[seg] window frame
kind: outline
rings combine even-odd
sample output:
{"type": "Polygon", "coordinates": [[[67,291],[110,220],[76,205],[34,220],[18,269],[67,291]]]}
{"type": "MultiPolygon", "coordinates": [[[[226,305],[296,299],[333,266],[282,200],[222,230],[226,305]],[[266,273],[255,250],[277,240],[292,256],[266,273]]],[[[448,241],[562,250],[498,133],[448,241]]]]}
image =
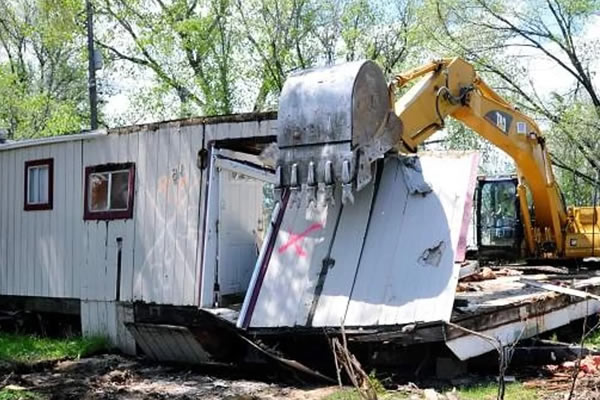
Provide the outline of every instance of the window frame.
{"type": "Polygon", "coordinates": [[[29,160],[24,162],[24,197],[23,201],[24,207],[23,206],[24,211],[34,211],[49,210],[53,209],[54,174],[54,158],[47,158],[45,159],[29,160]],[[43,203],[29,203],[29,169],[33,167],[41,167],[46,165],[48,168],[48,193],[47,202],[43,203]]]}
{"type": "Polygon", "coordinates": [[[84,202],[84,220],[105,220],[128,219],[133,218],[134,195],[135,187],[135,163],[130,162],[124,163],[111,163],[85,167],[84,202]],[[89,210],[89,204],[90,176],[95,173],[114,172],[123,171],[127,169],[129,173],[128,182],[128,188],[127,209],[123,210],[93,211],[89,210]]]}

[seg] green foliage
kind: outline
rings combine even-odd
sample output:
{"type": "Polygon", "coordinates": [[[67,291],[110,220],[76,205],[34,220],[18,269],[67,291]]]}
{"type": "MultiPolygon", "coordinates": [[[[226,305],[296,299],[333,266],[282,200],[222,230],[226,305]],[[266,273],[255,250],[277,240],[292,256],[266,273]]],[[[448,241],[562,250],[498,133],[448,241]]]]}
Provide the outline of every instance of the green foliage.
{"type": "Polygon", "coordinates": [[[0,360],[15,362],[30,362],[66,358],[78,358],[83,357],[101,352],[108,348],[108,341],[103,337],[77,337],[62,339],[44,338],[33,336],[4,333],[0,333],[0,360]]]}
{"type": "Polygon", "coordinates": [[[6,388],[0,390],[0,400],[43,400],[47,397],[25,390],[21,390],[6,388]]]}
{"type": "Polygon", "coordinates": [[[240,44],[249,50],[248,55],[249,64],[253,70],[248,71],[249,75],[257,80],[258,90],[252,108],[258,110],[273,108],[286,77],[291,71],[307,68],[314,66],[318,55],[318,49],[315,35],[317,4],[309,0],[235,0],[236,20],[239,25],[243,40],[240,44]]]}
{"type": "Polygon", "coordinates": [[[87,111],[86,95],[87,87],[83,40],[79,21],[82,10],[82,0],[40,0],[32,1],[20,0],[10,1],[2,0],[0,4],[0,50],[4,55],[0,60],[0,95],[3,99],[0,103],[0,128],[8,130],[10,137],[16,139],[29,138],[67,133],[81,130],[87,111]]]}
{"type": "Polygon", "coordinates": [[[114,73],[149,74],[152,86],[145,94],[156,93],[159,87],[167,93],[150,101],[135,102],[136,113],[169,118],[194,114],[207,115],[276,108],[279,93],[288,74],[297,70],[347,60],[370,58],[380,63],[387,74],[397,71],[413,50],[417,53],[416,0],[404,0],[391,5],[378,1],[350,0],[175,0],[159,2],[155,0],[109,0],[96,3],[99,26],[99,43],[109,60],[109,70],[114,73]]]}
{"type": "MultiPolygon", "coordinates": [[[[100,74],[100,94],[105,96],[119,89],[112,86],[121,77],[134,81],[135,89],[128,88],[131,106],[127,112],[106,116],[108,125],[136,123],[145,120],[275,109],[285,78],[296,70],[365,58],[378,62],[388,78],[403,70],[439,57],[460,56],[474,63],[480,75],[510,102],[535,119],[543,129],[553,158],[565,164],[555,172],[569,204],[590,204],[596,191],[590,184],[600,167],[597,133],[600,126],[600,99],[596,78],[600,40],[589,29],[599,19],[600,0],[529,0],[515,4],[501,0],[402,0],[394,2],[374,0],[93,0],[97,46],[105,55],[105,68],[100,74]],[[563,72],[555,90],[540,92],[538,71],[541,65],[563,72]]],[[[84,0],[0,0],[0,129],[8,129],[13,138],[27,138],[75,132],[86,126],[88,113],[84,0]]],[[[514,166],[501,152],[458,123],[448,122],[442,147],[449,149],[478,149],[483,153],[482,174],[514,173],[514,166]]]]}
{"type": "Polygon", "coordinates": [[[596,349],[600,349],[600,330],[597,329],[594,331],[586,337],[585,341],[585,345],[586,347],[590,347],[596,349]]]}
{"type": "MultiPolygon", "coordinates": [[[[595,114],[594,107],[587,102],[566,101],[555,95],[556,106],[561,109],[561,122],[553,125],[548,132],[549,144],[554,159],[560,163],[566,165],[592,179],[599,180],[598,171],[587,161],[582,150],[583,145],[593,149],[593,153],[586,151],[585,153],[590,154],[592,159],[596,159],[597,143],[597,131],[600,125],[595,114]]],[[[571,171],[559,168],[555,168],[560,183],[568,204],[577,205],[591,205],[596,197],[596,203],[600,203],[600,193],[597,193],[598,189],[587,180],[571,171]]]]}
{"type": "Polygon", "coordinates": [[[386,393],[386,390],[384,386],[378,378],[375,370],[373,370],[368,376],[369,382],[371,386],[375,391],[376,393],[381,395],[386,393]]]}
{"type": "MultiPolygon", "coordinates": [[[[239,37],[232,19],[232,3],[228,0],[200,1],[176,0],[172,1],[133,0],[115,1],[109,0],[95,3],[98,19],[98,43],[113,64],[111,69],[122,68],[130,64],[137,68],[125,72],[140,74],[149,71],[156,87],[170,90],[177,100],[175,116],[183,117],[200,113],[206,115],[232,113],[234,105],[233,87],[238,61],[234,57],[239,37]]],[[[155,102],[139,103],[138,114],[153,114],[163,106],[155,102]]],[[[173,101],[166,95],[167,101],[173,101]]]]}
{"type": "Polygon", "coordinates": [[[362,398],[358,392],[355,389],[345,388],[337,391],[325,397],[323,400],[361,400],[362,398]]]}

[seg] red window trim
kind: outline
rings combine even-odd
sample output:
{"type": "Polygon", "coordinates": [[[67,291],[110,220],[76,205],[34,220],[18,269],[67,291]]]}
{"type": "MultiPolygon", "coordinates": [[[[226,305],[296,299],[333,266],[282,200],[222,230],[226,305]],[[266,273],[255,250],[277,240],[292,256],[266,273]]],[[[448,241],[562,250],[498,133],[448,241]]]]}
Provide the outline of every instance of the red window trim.
{"type": "Polygon", "coordinates": [[[53,207],[53,188],[54,184],[53,173],[53,168],[54,162],[53,158],[49,158],[43,159],[25,161],[24,166],[24,211],[28,211],[51,210],[53,207]],[[48,202],[44,203],[30,204],[28,202],[28,178],[29,180],[28,168],[37,166],[48,166],[48,202]]]}
{"type": "Polygon", "coordinates": [[[135,172],[135,163],[131,162],[125,163],[112,163],[93,166],[87,166],[85,169],[84,207],[84,220],[104,220],[127,219],[131,219],[133,215],[135,172]],[[127,209],[125,210],[96,212],[90,211],[88,207],[89,185],[89,178],[92,173],[109,172],[118,171],[120,170],[129,170],[128,189],[128,194],[127,209]]]}

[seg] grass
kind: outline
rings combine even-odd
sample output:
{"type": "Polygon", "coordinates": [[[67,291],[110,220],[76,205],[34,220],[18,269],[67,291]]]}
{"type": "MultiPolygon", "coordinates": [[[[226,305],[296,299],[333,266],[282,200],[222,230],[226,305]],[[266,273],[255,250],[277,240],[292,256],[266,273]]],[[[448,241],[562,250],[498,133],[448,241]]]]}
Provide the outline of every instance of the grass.
{"type": "MultiPolygon", "coordinates": [[[[495,400],[497,395],[497,383],[489,383],[460,388],[457,388],[457,397],[462,400],[495,400]]],[[[536,400],[540,397],[536,390],[527,388],[518,383],[511,383],[506,386],[505,400],[536,400]]],[[[354,389],[344,388],[326,397],[322,400],[362,400],[359,395],[354,389]]],[[[388,392],[378,395],[381,400],[404,400],[412,398],[410,394],[404,394],[393,392],[388,392]]]]}
{"type": "Polygon", "coordinates": [[[0,400],[44,400],[45,398],[44,396],[25,390],[16,390],[10,389],[4,388],[6,389],[0,389],[0,400]]]}
{"type": "Polygon", "coordinates": [[[600,329],[597,329],[589,335],[585,340],[585,343],[584,341],[585,346],[592,347],[596,349],[600,349],[600,329]]]}
{"type": "MultiPolygon", "coordinates": [[[[457,388],[460,400],[495,400],[497,397],[498,385],[495,383],[488,383],[490,384],[485,384],[462,388],[457,388]]],[[[521,383],[510,383],[506,385],[505,400],[535,400],[539,398],[539,396],[536,390],[524,387],[521,383]]]]}
{"type": "MultiPolygon", "coordinates": [[[[106,339],[102,337],[81,337],[63,338],[59,339],[4,333],[0,333],[0,360],[12,362],[30,362],[59,359],[64,358],[78,358],[97,353],[107,349],[108,343],[106,339]]],[[[5,400],[1,395],[0,400],[5,400]]]]}

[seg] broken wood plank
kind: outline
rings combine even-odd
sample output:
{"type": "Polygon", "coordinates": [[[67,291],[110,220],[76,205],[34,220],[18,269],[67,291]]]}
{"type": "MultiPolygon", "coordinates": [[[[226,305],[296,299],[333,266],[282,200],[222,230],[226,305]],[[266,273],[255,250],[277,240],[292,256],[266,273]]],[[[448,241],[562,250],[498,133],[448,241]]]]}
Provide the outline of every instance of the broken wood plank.
{"type": "Polygon", "coordinates": [[[479,273],[480,270],[479,263],[475,261],[476,262],[469,262],[465,265],[461,266],[460,270],[459,271],[459,280],[460,280],[466,277],[479,273]]]}

